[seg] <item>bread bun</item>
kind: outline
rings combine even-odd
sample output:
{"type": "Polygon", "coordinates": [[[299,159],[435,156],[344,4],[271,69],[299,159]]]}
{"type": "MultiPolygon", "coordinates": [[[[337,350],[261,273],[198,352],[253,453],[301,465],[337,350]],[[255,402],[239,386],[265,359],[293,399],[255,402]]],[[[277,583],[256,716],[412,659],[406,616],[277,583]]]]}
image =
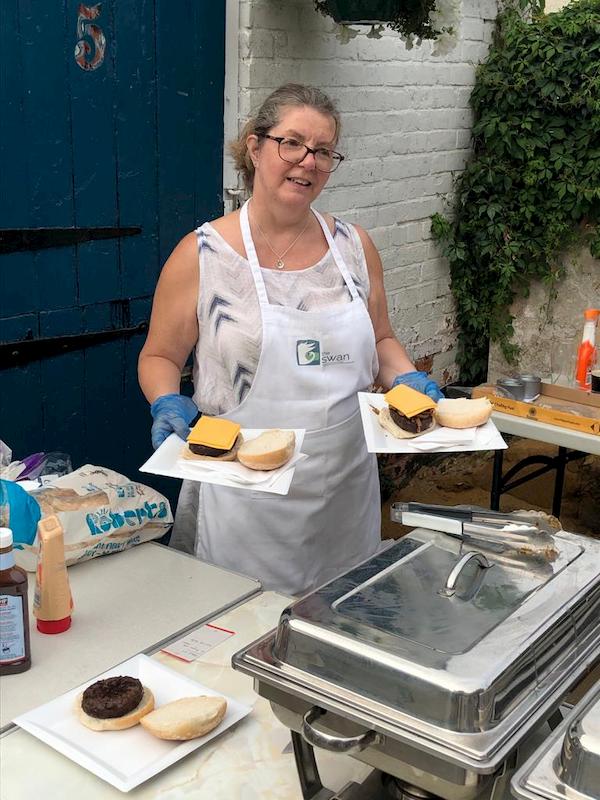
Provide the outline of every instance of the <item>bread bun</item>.
{"type": "Polygon", "coordinates": [[[441,399],[437,404],[434,415],[439,424],[446,427],[460,429],[478,426],[485,424],[491,415],[493,408],[487,397],[473,399],[464,398],[452,399],[441,399]]]}
{"type": "Polygon", "coordinates": [[[295,447],[295,432],[273,429],[264,432],[255,438],[242,443],[238,450],[237,457],[240,463],[251,469],[258,470],[273,470],[283,465],[292,457],[295,447]]]}
{"type": "Polygon", "coordinates": [[[419,437],[435,428],[435,422],[432,418],[432,423],[426,430],[419,432],[410,432],[405,430],[394,422],[390,414],[389,407],[385,405],[379,412],[377,416],[379,422],[381,426],[395,437],[401,439],[409,439],[419,437]]]}
{"type": "Polygon", "coordinates": [[[142,698],[139,704],[130,712],[122,716],[110,718],[99,718],[93,717],[84,712],[81,704],[83,693],[78,696],[76,702],[76,710],[79,721],[88,728],[95,731],[106,731],[110,730],[115,731],[127,729],[136,725],[148,714],[154,710],[154,697],[150,689],[144,686],[142,698]]]}
{"type": "Polygon", "coordinates": [[[189,445],[184,446],[182,454],[183,458],[190,460],[203,461],[228,461],[230,462],[236,460],[238,450],[243,441],[243,438],[240,433],[237,437],[231,449],[218,456],[201,455],[194,453],[189,449],[189,445]]]}
{"type": "Polygon", "coordinates": [[[142,727],[158,738],[169,740],[189,740],[205,735],[215,728],[224,718],[227,707],[227,702],[223,697],[209,696],[193,696],[179,699],[161,706],[141,720],[142,727]]]}

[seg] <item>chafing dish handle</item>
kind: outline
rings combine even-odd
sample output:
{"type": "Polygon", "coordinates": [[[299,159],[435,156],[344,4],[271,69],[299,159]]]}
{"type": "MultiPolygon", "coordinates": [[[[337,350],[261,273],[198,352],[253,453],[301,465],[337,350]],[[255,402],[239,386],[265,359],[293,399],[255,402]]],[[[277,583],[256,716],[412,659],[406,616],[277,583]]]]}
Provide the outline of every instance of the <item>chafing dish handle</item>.
{"type": "Polygon", "coordinates": [[[327,712],[323,709],[316,706],[310,709],[303,717],[302,730],[302,736],[308,744],[334,752],[351,754],[359,752],[372,745],[384,744],[384,736],[376,731],[370,730],[360,735],[352,737],[342,737],[328,734],[319,731],[312,727],[312,723],[327,712]]]}
{"type": "Polygon", "coordinates": [[[449,597],[454,595],[456,591],[456,585],[459,577],[463,569],[470,561],[475,560],[482,569],[488,569],[493,566],[481,552],[471,551],[465,554],[454,566],[449,574],[444,587],[440,590],[440,594],[449,597]]]}

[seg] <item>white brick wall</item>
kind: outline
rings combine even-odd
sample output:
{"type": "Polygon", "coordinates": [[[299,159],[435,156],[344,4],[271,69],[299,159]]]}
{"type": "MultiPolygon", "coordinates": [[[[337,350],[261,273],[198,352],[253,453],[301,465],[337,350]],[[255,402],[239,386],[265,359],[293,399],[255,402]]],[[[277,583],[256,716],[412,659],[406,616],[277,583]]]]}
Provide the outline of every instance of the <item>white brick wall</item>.
{"type": "Polygon", "coordinates": [[[448,56],[433,58],[431,42],[407,51],[398,35],[386,29],[382,39],[368,39],[363,34],[342,45],[335,37],[333,21],[315,12],[312,0],[240,0],[239,71],[239,120],[244,121],[271,90],[288,80],[316,84],[333,97],[341,110],[343,126],[340,148],[348,157],[319,200],[318,206],[368,229],[382,256],[390,317],[395,330],[413,358],[432,368],[436,378],[446,381],[456,378],[454,358],[456,339],[455,320],[447,266],[430,236],[430,214],[444,210],[444,197],[451,191],[453,179],[469,159],[471,116],[469,101],[476,66],[486,55],[497,10],[496,0],[464,0],[459,44],[448,56]]]}

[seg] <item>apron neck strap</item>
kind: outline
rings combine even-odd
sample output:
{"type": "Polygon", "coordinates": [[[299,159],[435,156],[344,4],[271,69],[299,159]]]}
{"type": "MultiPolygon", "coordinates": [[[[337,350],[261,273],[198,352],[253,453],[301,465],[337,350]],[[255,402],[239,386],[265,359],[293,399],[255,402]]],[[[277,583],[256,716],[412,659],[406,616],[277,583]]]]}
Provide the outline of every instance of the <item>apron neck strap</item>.
{"type": "Polygon", "coordinates": [[[323,232],[333,256],[336,264],[347,286],[353,301],[358,299],[358,292],[355,284],[350,274],[345,262],[325,220],[320,213],[311,207],[313,213],[321,226],[323,232]]]}
{"type": "MultiPolygon", "coordinates": [[[[240,223],[243,240],[248,260],[254,280],[260,305],[265,306],[269,304],[264,281],[250,229],[248,210],[250,200],[246,200],[240,211],[240,223]]],[[[320,225],[336,264],[347,286],[353,301],[358,300],[358,291],[344,260],[322,215],[311,206],[312,211],[320,225]]]]}
{"type": "Polygon", "coordinates": [[[258,297],[261,308],[268,305],[268,298],[264,281],[251,233],[248,214],[248,206],[250,201],[248,198],[243,205],[240,211],[240,223],[243,240],[248,260],[254,280],[258,297]]]}

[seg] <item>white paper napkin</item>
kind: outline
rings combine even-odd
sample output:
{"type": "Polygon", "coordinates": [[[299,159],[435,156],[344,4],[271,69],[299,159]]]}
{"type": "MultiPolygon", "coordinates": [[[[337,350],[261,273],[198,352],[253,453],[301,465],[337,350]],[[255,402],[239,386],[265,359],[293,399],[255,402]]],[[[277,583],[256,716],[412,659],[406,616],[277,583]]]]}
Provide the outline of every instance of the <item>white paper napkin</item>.
{"type": "Polygon", "coordinates": [[[184,464],[204,475],[208,472],[225,477],[233,484],[240,485],[272,484],[283,474],[308,456],[297,451],[287,463],[274,470],[253,470],[237,462],[206,462],[183,459],[184,464]]]}
{"type": "Polygon", "coordinates": [[[420,451],[435,450],[442,448],[448,448],[452,446],[472,444],[475,440],[477,427],[473,427],[465,429],[453,429],[437,425],[433,429],[412,441],[415,448],[420,451]]]}

